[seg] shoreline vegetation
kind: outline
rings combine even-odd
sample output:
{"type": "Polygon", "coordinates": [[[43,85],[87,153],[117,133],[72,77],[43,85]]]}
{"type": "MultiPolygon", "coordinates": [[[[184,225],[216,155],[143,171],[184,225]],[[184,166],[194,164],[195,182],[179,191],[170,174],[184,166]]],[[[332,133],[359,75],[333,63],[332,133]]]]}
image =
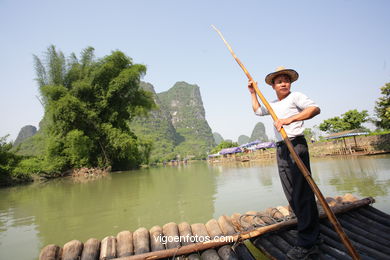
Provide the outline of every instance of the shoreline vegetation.
{"type": "MultiPolygon", "coordinates": [[[[370,155],[390,153],[390,133],[386,132],[381,135],[375,134],[364,136],[359,136],[355,139],[352,137],[338,140],[326,141],[321,141],[313,143],[309,143],[309,147],[312,157],[318,157],[322,158],[342,155],[345,156],[370,155]],[[340,154],[340,151],[345,151],[344,147],[355,147],[355,140],[360,150],[356,152],[340,154]]],[[[95,180],[107,176],[112,172],[112,167],[87,167],[75,168],[56,174],[37,174],[32,173],[14,177],[6,182],[2,180],[1,187],[12,186],[34,182],[39,182],[46,181],[57,178],[67,177],[71,177],[74,182],[86,182],[95,180]]],[[[215,158],[209,159],[207,163],[214,164],[222,164],[237,163],[274,161],[276,148],[264,149],[249,153],[242,153],[222,156],[215,158]]],[[[139,167],[163,167],[167,166],[172,167],[183,165],[191,164],[194,160],[185,161],[174,160],[163,163],[144,164],[139,167]]]]}

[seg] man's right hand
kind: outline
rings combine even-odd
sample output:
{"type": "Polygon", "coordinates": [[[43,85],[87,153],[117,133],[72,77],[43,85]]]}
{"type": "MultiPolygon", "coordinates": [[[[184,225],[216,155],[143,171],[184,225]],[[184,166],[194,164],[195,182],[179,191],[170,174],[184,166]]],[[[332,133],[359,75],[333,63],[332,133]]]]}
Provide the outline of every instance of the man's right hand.
{"type": "Polygon", "coordinates": [[[255,90],[253,84],[254,84],[253,81],[249,80],[248,83],[248,89],[251,94],[254,94],[255,92],[255,90]]]}

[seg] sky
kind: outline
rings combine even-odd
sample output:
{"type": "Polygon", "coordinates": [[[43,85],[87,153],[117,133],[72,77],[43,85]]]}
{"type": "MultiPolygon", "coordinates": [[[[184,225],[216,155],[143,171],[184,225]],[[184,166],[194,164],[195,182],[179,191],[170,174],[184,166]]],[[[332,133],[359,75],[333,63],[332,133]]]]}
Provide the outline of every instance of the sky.
{"type": "Polygon", "coordinates": [[[10,133],[9,141],[15,139],[21,127],[28,125],[38,126],[43,114],[43,109],[37,98],[39,94],[33,66],[33,54],[42,57],[48,46],[53,44],[67,56],[72,52],[79,54],[84,48],[91,46],[95,48],[96,57],[103,57],[115,50],[121,50],[135,62],[147,65],[147,72],[143,80],[152,84],[158,93],[168,90],[178,81],[199,85],[208,122],[213,132],[219,132],[224,139],[236,140],[242,134],[249,136],[257,122],[264,122],[268,136],[274,138],[271,117],[256,117],[251,107],[250,95],[247,89],[247,78],[211,26],[215,25],[224,35],[237,55],[259,85],[260,90],[269,101],[276,99],[275,92],[264,81],[265,76],[279,66],[296,69],[301,77],[292,85],[292,90],[304,93],[320,106],[321,114],[305,123],[306,127],[318,126],[323,120],[340,115],[351,109],[366,110],[374,117],[375,102],[381,95],[379,88],[390,81],[390,1],[342,0],[275,1],[187,0],[97,1],[62,1],[0,0],[0,137],[10,133]]]}

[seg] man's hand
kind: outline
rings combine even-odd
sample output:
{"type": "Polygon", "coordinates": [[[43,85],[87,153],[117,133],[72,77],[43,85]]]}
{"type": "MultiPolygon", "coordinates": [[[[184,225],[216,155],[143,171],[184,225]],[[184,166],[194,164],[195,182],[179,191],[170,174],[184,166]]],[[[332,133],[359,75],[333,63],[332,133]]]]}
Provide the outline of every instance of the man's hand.
{"type": "Polygon", "coordinates": [[[280,132],[281,129],[283,125],[290,125],[288,124],[292,123],[293,120],[291,118],[287,118],[285,119],[279,119],[274,122],[274,125],[276,129],[280,132]]]}
{"type": "Polygon", "coordinates": [[[248,83],[248,89],[251,94],[254,94],[255,92],[255,90],[253,86],[253,81],[249,80],[248,83]]]}

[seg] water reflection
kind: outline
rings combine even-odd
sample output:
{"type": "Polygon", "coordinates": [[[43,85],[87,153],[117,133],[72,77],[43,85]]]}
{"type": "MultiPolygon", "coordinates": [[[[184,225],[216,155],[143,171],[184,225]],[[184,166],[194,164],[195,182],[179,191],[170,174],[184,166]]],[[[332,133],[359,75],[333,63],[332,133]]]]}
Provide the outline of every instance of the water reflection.
{"type": "Polygon", "coordinates": [[[318,175],[321,179],[322,175],[327,175],[328,183],[340,193],[345,193],[347,192],[355,194],[360,197],[365,197],[370,196],[375,197],[388,196],[390,187],[389,170],[388,172],[389,161],[388,156],[378,156],[376,157],[358,157],[340,158],[337,160],[322,160],[316,163],[316,165],[319,171],[318,175]]]}

